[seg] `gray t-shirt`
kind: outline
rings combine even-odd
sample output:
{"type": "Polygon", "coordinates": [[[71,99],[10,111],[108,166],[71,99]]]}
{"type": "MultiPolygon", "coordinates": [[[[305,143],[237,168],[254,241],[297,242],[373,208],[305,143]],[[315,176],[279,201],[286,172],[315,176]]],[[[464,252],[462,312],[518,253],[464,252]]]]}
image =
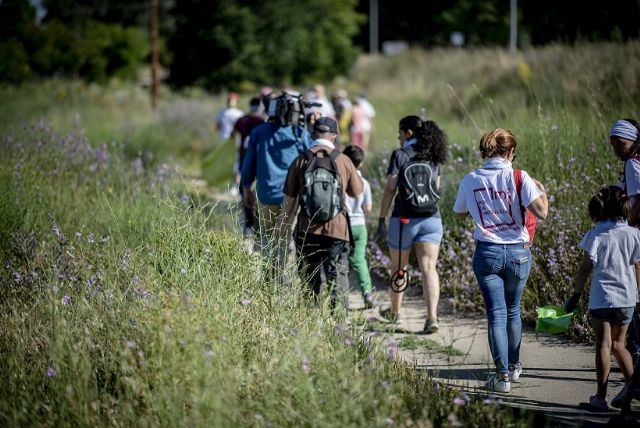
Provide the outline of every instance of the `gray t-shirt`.
{"type": "Polygon", "coordinates": [[[599,223],[585,234],[579,245],[591,258],[593,265],[591,287],[589,298],[589,309],[634,307],[637,300],[637,284],[635,273],[634,264],[640,260],[640,230],[629,226],[625,220],[615,221],[606,220],[599,223]]]}

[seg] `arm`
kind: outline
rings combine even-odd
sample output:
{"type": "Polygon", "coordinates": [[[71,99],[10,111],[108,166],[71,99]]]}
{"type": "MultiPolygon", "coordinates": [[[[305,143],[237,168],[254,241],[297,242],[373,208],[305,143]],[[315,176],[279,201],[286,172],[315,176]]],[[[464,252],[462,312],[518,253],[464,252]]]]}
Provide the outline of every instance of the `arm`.
{"type": "Polygon", "coordinates": [[[637,223],[640,219],[640,193],[629,198],[631,203],[632,203],[628,218],[628,224],[633,225],[637,223]]]}
{"type": "Polygon", "coordinates": [[[640,290],[640,262],[636,262],[634,266],[635,268],[635,272],[637,285],[640,290]]]}
{"type": "Polygon", "coordinates": [[[574,280],[574,293],[581,294],[583,290],[593,266],[591,259],[586,252],[583,255],[578,271],[574,280]]]}
{"type": "Polygon", "coordinates": [[[243,189],[243,201],[246,207],[253,208],[255,205],[256,197],[251,187],[256,175],[257,168],[256,147],[256,137],[253,132],[249,138],[249,139],[242,166],[240,182],[243,189]]]}
{"type": "Polygon", "coordinates": [[[387,177],[387,181],[385,186],[381,203],[379,218],[386,218],[388,211],[390,207],[397,188],[398,178],[398,174],[389,174],[387,177]]]}
{"type": "Polygon", "coordinates": [[[585,285],[593,267],[591,259],[586,252],[583,255],[578,271],[574,280],[574,293],[564,302],[564,308],[567,313],[573,312],[578,304],[585,285]]]}
{"type": "Polygon", "coordinates": [[[546,219],[548,214],[548,201],[545,188],[539,181],[533,179],[534,183],[535,183],[539,190],[543,192],[542,195],[533,201],[531,203],[527,208],[538,218],[542,220],[546,219]]]}
{"type": "Polygon", "coordinates": [[[282,220],[282,224],[280,228],[280,232],[282,237],[289,236],[293,222],[296,216],[298,209],[298,198],[292,197],[285,194],[283,203],[283,207],[284,215],[282,220]]]}

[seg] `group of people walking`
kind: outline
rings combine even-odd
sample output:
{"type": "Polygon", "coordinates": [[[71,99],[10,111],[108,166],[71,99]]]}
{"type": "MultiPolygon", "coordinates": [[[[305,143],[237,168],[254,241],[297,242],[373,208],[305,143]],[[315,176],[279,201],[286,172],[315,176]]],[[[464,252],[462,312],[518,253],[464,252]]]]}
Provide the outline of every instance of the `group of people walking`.
{"type": "MultiPolygon", "coordinates": [[[[265,253],[278,268],[275,278],[281,278],[291,232],[297,253],[299,273],[309,285],[309,294],[316,303],[322,300],[323,272],[329,301],[334,314],[346,315],[348,286],[341,283],[339,276],[349,267],[340,261],[352,247],[350,258],[368,308],[375,305],[365,254],[368,239],[365,216],[372,208],[371,189],[359,170],[366,152],[356,145],[347,146],[343,153],[335,148],[340,126],[333,118],[320,116],[314,123],[311,136],[301,125],[279,126],[268,121],[256,127],[249,135],[240,179],[245,205],[249,208],[258,207],[265,253]],[[257,203],[252,186],[256,182],[257,203]]],[[[484,300],[488,325],[488,341],[495,369],[483,387],[492,391],[507,392],[524,371],[520,356],[522,329],[520,309],[521,298],[532,267],[533,229],[528,218],[546,219],[549,210],[546,187],[525,171],[514,168],[518,143],[510,130],[498,128],[483,134],[479,146],[483,164],[463,177],[459,185],[453,211],[458,216],[472,219],[476,246],[473,258],[473,269],[484,300]]],[[[597,408],[607,408],[606,394],[609,371],[609,354],[612,350],[627,380],[633,372],[632,355],[625,349],[625,336],[630,322],[636,318],[637,287],[640,280],[640,152],[638,124],[630,119],[616,121],[610,132],[611,144],[617,156],[626,163],[621,183],[601,189],[588,203],[588,213],[596,224],[579,243],[584,255],[575,280],[575,292],[564,304],[571,312],[577,305],[588,276],[592,276],[588,308],[592,317],[596,343],[597,392],[589,400],[597,408]]],[[[403,294],[408,284],[407,264],[413,248],[419,265],[427,316],[423,331],[428,334],[438,331],[439,277],[436,268],[443,231],[439,202],[440,175],[447,156],[447,136],[435,122],[407,115],[398,124],[398,147],[392,152],[381,202],[376,237],[386,239],[391,259],[390,306],[380,310],[381,317],[392,323],[400,322],[403,294]],[[388,212],[393,204],[391,215],[387,223],[388,212]]]]}

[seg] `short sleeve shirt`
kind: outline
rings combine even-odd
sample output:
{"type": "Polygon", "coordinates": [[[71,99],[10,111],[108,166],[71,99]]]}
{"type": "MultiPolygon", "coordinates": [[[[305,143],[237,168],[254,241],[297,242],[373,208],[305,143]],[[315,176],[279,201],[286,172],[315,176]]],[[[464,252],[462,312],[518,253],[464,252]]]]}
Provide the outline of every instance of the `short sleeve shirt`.
{"type": "MultiPolygon", "coordinates": [[[[304,214],[304,210],[300,210],[296,227],[296,232],[300,235],[308,233],[319,235],[328,236],[340,240],[349,241],[349,226],[346,214],[342,212],[326,223],[312,223],[308,217],[304,214]]],[[[359,196],[363,191],[363,183],[357,172],[357,170],[351,161],[346,155],[340,154],[335,161],[341,181],[342,188],[348,196],[355,197],[359,196]]],[[[284,193],[288,196],[298,199],[304,185],[304,174],[308,162],[303,153],[290,165],[284,187],[284,193]]],[[[309,149],[316,153],[321,150],[331,150],[324,146],[320,145],[315,145],[309,149]]]]}
{"type": "Polygon", "coordinates": [[[589,298],[589,309],[612,308],[618,308],[635,306],[637,299],[637,288],[634,264],[640,260],[640,230],[629,226],[625,220],[615,221],[606,220],[599,223],[585,234],[579,245],[591,258],[593,265],[591,286],[589,298]]]}
{"type": "MultiPolygon", "coordinates": [[[[474,238],[479,241],[505,244],[529,242],[529,233],[523,225],[523,218],[516,189],[513,170],[510,163],[501,168],[479,168],[466,175],[461,181],[453,210],[457,213],[470,213],[475,225],[474,238]]],[[[523,206],[527,207],[542,194],[526,171],[522,171],[522,178],[521,201],[523,206]]]]}
{"type": "Polygon", "coordinates": [[[372,205],[372,195],[369,182],[363,178],[359,170],[358,173],[363,183],[363,192],[359,196],[354,198],[346,195],[345,200],[345,207],[349,215],[350,225],[366,225],[366,219],[363,206],[372,205]]]}
{"type": "Polygon", "coordinates": [[[640,192],[640,159],[635,158],[631,158],[625,162],[624,173],[624,184],[627,196],[632,197],[637,197],[640,192]]]}
{"type": "MultiPolygon", "coordinates": [[[[387,172],[387,175],[398,175],[400,172],[409,162],[411,158],[410,154],[404,151],[408,149],[395,149],[392,153],[387,172]]],[[[395,198],[393,211],[392,212],[392,217],[399,217],[401,216],[411,218],[440,217],[440,213],[439,208],[434,214],[427,214],[415,213],[409,208],[404,208],[402,205],[402,201],[401,197],[398,193],[395,198]]],[[[441,166],[431,161],[430,163],[435,173],[432,179],[432,185],[435,189],[437,179],[441,174],[441,166]]]]}

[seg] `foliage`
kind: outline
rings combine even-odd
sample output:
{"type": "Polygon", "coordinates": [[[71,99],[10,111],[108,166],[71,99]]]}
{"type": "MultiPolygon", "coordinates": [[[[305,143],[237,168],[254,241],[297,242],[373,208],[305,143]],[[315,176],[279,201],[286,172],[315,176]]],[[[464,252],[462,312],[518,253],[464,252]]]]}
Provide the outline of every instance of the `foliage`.
{"type": "Polygon", "coordinates": [[[210,230],[198,199],[191,199],[168,165],[148,169],[141,160],[123,158],[119,144],[95,147],[80,132],[61,136],[43,124],[2,136],[0,143],[0,181],[5,191],[0,194],[0,250],[3,261],[0,271],[0,384],[0,424],[10,426],[110,425],[271,426],[384,426],[395,424],[410,426],[474,425],[479,426],[527,426],[531,416],[498,405],[494,398],[463,396],[396,360],[397,346],[392,340],[378,345],[319,310],[305,304],[299,283],[285,290],[261,278],[260,263],[230,233],[210,230]]]}
{"type": "Polygon", "coordinates": [[[355,1],[322,0],[308,4],[278,0],[267,2],[258,2],[245,0],[231,3],[194,4],[187,2],[178,2],[173,11],[176,21],[175,31],[167,44],[174,54],[170,79],[177,86],[200,84],[212,89],[226,88],[236,88],[244,81],[261,83],[296,84],[313,80],[326,80],[347,72],[356,57],[357,51],[350,40],[362,19],[354,10],[355,1]]]}
{"type": "Polygon", "coordinates": [[[50,21],[44,28],[40,36],[41,42],[34,58],[34,68],[43,75],[61,74],[71,76],[81,76],[88,81],[104,82],[110,77],[118,77],[128,79],[137,77],[137,71],[148,54],[148,42],[145,34],[141,31],[134,28],[125,28],[116,24],[108,24],[92,21],[87,21],[84,27],[70,27],[58,20],[50,21]]]}

